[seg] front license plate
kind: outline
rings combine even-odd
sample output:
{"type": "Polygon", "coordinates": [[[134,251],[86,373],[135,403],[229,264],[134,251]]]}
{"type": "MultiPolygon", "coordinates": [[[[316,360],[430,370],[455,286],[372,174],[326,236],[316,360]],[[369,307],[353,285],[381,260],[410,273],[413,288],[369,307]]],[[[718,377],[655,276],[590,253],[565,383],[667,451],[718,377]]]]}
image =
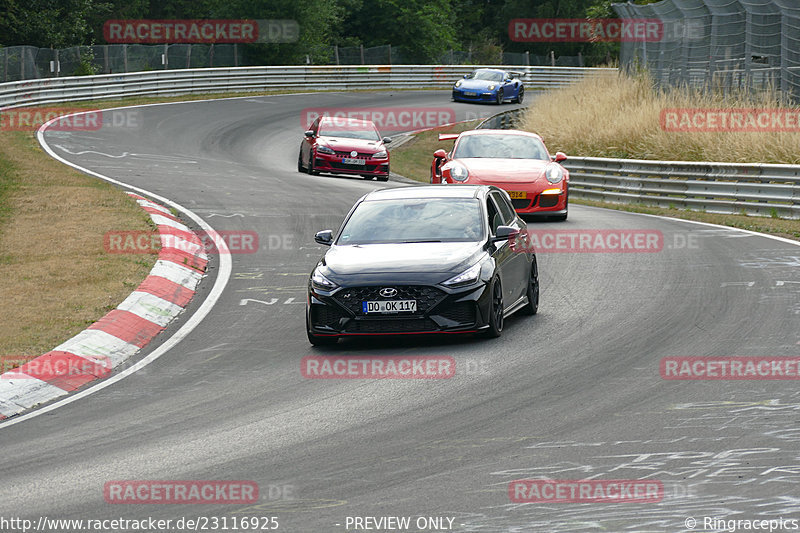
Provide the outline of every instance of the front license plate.
{"type": "Polygon", "coordinates": [[[527,199],[527,192],[525,191],[507,191],[511,199],[527,199]]]}
{"type": "Polygon", "coordinates": [[[386,300],[384,301],[366,301],[362,302],[362,309],[364,313],[385,313],[416,312],[417,304],[416,300],[386,300]]]}
{"type": "Polygon", "coordinates": [[[365,165],[365,160],[363,159],[351,158],[343,158],[341,162],[345,164],[360,165],[365,165]]]}
{"type": "Polygon", "coordinates": [[[472,97],[477,96],[477,93],[468,91],[466,91],[463,93],[465,96],[469,96],[472,97]]]}

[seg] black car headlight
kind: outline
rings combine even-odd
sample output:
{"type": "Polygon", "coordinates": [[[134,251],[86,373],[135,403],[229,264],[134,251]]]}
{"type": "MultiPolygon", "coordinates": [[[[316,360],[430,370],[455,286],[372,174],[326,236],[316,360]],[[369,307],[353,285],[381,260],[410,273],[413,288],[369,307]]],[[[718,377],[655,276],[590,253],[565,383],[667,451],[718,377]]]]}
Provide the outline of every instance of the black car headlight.
{"type": "Polygon", "coordinates": [[[372,155],[372,158],[377,159],[386,159],[388,155],[386,150],[382,150],[382,151],[377,152],[372,155]]]}
{"type": "Polygon", "coordinates": [[[315,269],[311,277],[311,283],[312,287],[318,290],[329,291],[336,289],[338,285],[331,281],[320,272],[319,273],[319,269],[315,269]]]}
{"type": "Polygon", "coordinates": [[[478,280],[480,276],[482,265],[481,261],[461,273],[443,282],[442,285],[450,287],[457,287],[471,284],[478,280]]]}
{"type": "Polygon", "coordinates": [[[547,180],[551,183],[559,183],[563,178],[563,171],[560,165],[552,164],[548,165],[545,171],[545,176],[547,180]]]}
{"type": "Polygon", "coordinates": [[[319,153],[331,155],[335,155],[335,151],[332,149],[326,146],[322,145],[318,145],[317,148],[317,153],[319,153]]]}

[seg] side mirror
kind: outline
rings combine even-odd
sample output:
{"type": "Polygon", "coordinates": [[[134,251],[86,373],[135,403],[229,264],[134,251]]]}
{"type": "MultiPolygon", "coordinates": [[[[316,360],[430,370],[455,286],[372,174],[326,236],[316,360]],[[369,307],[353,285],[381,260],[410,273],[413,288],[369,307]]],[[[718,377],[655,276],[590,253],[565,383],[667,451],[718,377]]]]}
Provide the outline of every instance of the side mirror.
{"type": "Polygon", "coordinates": [[[324,230],[316,233],[314,238],[315,242],[328,246],[332,245],[333,239],[333,234],[332,230],[324,230]]]}
{"type": "Polygon", "coordinates": [[[382,141],[384,144],[388,144],[392,142],[392,139],[388,137],[384,137],[382,140],[382,141]]]}
{"type": "Polygon", "coordinates": [[[434,158],[439,159],[445,159],[447,158],[447,154],[444,149],[438,149],[433,153],[434,158]]]}
{"type": "Polygon", "coordinates": [[[305,137],[309,138],[313,138],[314,136],[314,132],[311,130],[309,130],[304,132],[305,137]]]}
{"type": "Polygon", "coordinates": [[[558,163],[567,160],[567,155],[562,152],[557,152],[553,158],[554,161],[558,163]]]}
{"type": "Polygon", "coordinates": [[[510,226],[502,226],[502,225],[498,227],[492,240],[494,242],[505,240],[509,240],[513,238],[518,234],[518,230],[510,226]]]}
{"type": "Polygon", "coordinates": [[[469,79],[470,74],[466,74],[462,77],[465,79],[469,79]]]}

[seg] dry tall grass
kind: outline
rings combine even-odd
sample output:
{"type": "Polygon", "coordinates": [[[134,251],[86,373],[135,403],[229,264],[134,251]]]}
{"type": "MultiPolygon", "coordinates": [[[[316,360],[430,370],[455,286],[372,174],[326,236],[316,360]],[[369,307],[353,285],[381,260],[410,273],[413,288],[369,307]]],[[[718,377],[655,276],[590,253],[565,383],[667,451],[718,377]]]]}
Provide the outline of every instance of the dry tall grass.
{"type": "Polygon", "coordinates": [[[632,77],[622,74],[596,75],[572,86],[536,96],[520,124],[521,129],[533,131],[542,136],[551,152],[562,151],[569,155],[662,160],[714,161],[800,164],[800,132],[669,132],[662,129],[660,119],[662,109],[691,108],[730,109],[735,108],[786,108],[799,112],[800,108],[781,105],[775,93],[729,95],[705,94],[687,89],[674,89],[667,92],[655,90],[647,76],[632,77]]]}

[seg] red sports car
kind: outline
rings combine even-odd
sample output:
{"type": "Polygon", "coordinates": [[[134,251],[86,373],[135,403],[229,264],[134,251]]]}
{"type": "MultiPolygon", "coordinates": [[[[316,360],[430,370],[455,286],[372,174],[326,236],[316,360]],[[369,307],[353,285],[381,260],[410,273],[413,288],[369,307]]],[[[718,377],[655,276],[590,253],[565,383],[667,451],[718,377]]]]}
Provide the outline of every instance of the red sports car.
{"type": "Polygon", "coordinates": [[[369,178],[375,177],[380,181],[387,181],[389,174],[389,154],[385,146],[392,139],[381,137],[373,122],[351,118],[323,116],[316,119],[305,133],[304,139],[301,143],[298,159],[298,171],[316,175],[321,172],[340,174],[354,174],[369,178]]]}
{"type": "Polygon", "coordinates": [[[522,215],[545,216],[565,221],[568,214],[568,195],[569,173],[560,163],[568,158],[561,151],[551,157],[540,136],[533,133],[516,130],[500,130],[482,129],[466,131],[459,134],[439,134],[439,140],[455,139],[453,150],[448,154],[442,149],[435,151],[431,169],[431,183],[495,185],[507,191],[517,212],[522,215]]]}

